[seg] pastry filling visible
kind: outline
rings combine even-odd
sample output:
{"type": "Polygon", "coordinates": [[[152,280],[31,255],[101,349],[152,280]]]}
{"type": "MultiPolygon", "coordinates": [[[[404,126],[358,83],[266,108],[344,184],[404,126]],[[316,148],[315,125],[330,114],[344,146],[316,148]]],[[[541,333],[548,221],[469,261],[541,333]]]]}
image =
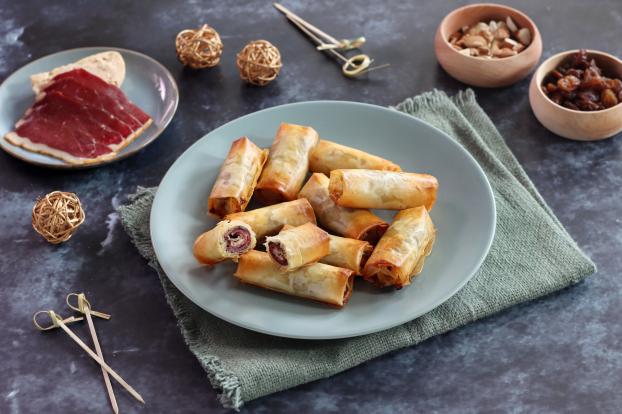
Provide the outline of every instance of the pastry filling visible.
{"type": "Polygon", "coordinates": [[[378,223],[367,229],[359,238],[372,244],[373,245],[377,244],[380,239],[384,234],[388,228],[388,224],[384,223],[378,223]]]}
{"type": "Polygon", "coordinates": [[[359,268],[358,273],[360,274],[367,261],[371,255],[373,250],[373,248],[372,247],[368,245],[368,248],[367,248],[362,252],[361,257],[359,264],[359,268]]]}
{"type": "Polygon", "coordinates": [[[229,253],[241,253],[246,252],[249,248],[251,244],[251,235],[249,231],[245,228],[240,226],[236,226],[226,232],[225,236],[226,248],[229,253]]]}
{"type": "Polygon", "coordinates": [[[285,251],[281,243],[275,242],[268,242],[268,250],[271,257],[278,263],[283,266],[287,266],[288,262],[285,251]]]}
{"type": "Polygon", "coordinates": [[[344,291],[343,302],[344,306],[348,301],[350,297],[352,292],[353,286],[354,277],[350,277],[346,285],[344,291]]]}

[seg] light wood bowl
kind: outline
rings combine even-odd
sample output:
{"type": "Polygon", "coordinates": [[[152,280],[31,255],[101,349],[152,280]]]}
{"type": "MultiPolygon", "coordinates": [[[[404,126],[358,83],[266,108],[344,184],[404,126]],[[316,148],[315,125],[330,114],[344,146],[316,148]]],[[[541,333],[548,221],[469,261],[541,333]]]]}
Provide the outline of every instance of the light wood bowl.
{"type": "Polygon", "coordinates": [[[527,16],[520,11],[504,5],[480,3],[466,6],[457,9],[448,14],[442,21],[437,30],[435,38],[435,50],[438,61],[448,74],[460,81],[470,85],[489,88],[507,86],[525,78],[538,62],[542,53],[542,41],[540,33],[534,22],[527,16]],[[512,57],[496,59],[489,59],[464,55],[453,49],[448,41],[450,35],[466,25],[472,25],[480,21],[501,20],[505,21],[507,16],[511,17],[520,28],[526,27],[532,32],[532,42],[526,49],[512,57]]]}
{"type": "MultiPolygon", "coordinates": [[[[542,125],[552,132],[562,137],[574,140],[587,141],[599,140],[611,137],[622,131],[622,104],[598,111],[579,111],[570,109],[557,104],[548,98],[541,89],[542,82],[544,77],[579,50],[571,50],[554,55],[541,64],[534,74],[532,78],[529,90],[529,98],[531,107],[536,117],[542,125]]],[[[596,60],[598,66],[602,68],[605,76],[622,78],[622,61],[614,56],[603,52],[588,50],[588,55],[596,60]]]]}

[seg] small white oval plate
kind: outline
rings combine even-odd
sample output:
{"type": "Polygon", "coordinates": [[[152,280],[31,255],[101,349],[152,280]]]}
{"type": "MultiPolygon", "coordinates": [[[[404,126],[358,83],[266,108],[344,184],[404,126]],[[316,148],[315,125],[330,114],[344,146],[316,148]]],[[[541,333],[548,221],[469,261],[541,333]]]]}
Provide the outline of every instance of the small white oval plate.
{"type": "Polygon", "coordinates": [[[123,159],[137,152],[152,142],[162,133],[173,117],[177,108],[179,97],[177,85],[170,72],[157,61],[143,54],[129,50],[111,47],[86,47],[63,51],[43,57],[27,64],[10,75],[0,86],[0,147],[13,156],[27,162],[46,167],[66,169],[87,168],[98,166],[123,159]],[[31,87],[30,76],[36,73],[45,72],[62,65],[74,62],[87,56],[110,50],[118,51],[123,57],[126,65],[126,76],[121,88],[131,101],[153,118],[153,124],[112,159],[85,165],[74,165],[46,155],[31,152],[11,144],[4,139],[4,135],[13,129],[14,125],[23,115],[27,108],[31,106],[35,97],[31,87]]]}
{"type": "Polygon", "coordinates": [[[493,239],[496,215],[492,190],[483,172],[474,159],[458,144],[442,132],[411,116],[382,107],[352,102],[319,101],[284,105],[264,110],[242,117],[212,131],[189,148],[172,166],[162,181],[153,204],[151,214],[151,237],[159,262],[170,279],[188,298],[211,314],[237,325],[259,332],[286,337],[310,339],[327,339],[357,336],[387,329],[409,321],[435,308],[457,292],[473,275],[484,260],[493,239]],[[378,290],[357,277],[350,302],[341,310],[239,283],[233,275],[236,265],[231,262],[219,264],[211,268],[199,266],[192,254],[193,242],[198,235],[215,225],[215,220],[206,216],[207,199],[219,170],[233,140],[245,135],[262,147],[270,147],[280,121],[312,126],[322,137],[378,155],[398,163],[405,171],[426,172],[436,176],[440,183],[437,203],[431,213],[437,229],[437,240],[421,274],[414,279],[411,285],[401,290],[378,290]]]}

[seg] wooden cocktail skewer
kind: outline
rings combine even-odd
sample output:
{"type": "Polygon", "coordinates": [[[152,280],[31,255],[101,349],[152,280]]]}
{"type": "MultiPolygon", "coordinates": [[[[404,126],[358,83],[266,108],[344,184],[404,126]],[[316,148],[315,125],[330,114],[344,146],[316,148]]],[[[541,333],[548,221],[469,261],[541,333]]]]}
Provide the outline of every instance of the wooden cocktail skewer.
{"type": "MultiPolygon", "coordinates": [[[[85,315],[89,329],[96,352],[99,357],[104,360],[102,352],[91,315],[96,315],[101,318],[105,319],[109,319],[110,315],[99,312],[92,311],[90,302],[88,301],[83,293],[78,294],[74,293],[70,293],[66,298],[67,305],[72,309],[82,313],[85,315]],[[77,296],[77,308],[70,303],[70,297],[77,296]]],[[[115,414],[119,414],[119,409],[109,376],[105,369],[102,366],[102,374],[112,408],[115,414]]]]}
{"type": "Polygon", "coordinates": [[[93,359],[137,400],[144,404],[144,400],[139,393],[135,390],[118,374],[104,361],[94,352],[74,333],[67,327],[63,319],[52,310],[47,311],[39,311],[32,317],[38,329],[45,330],[52,329],[59,326],[62,329],[93,359]],[[43,313],[48,314],[52,322],[51,326],[43,328],[36,320],[37,316],[43,313]]]}
{"type": "Polygon", "coordinates": [[[333,45],[318,46],[317,50],[324,50],[332,48],[347,49],[357,48],[366,42],[365,38],[361,37],[351,40],[345,39],[340,41],[328,34],[309,22],[301,18],[277,2],[272,5],[278,10],[285,14],[290,20],[295,20],[303,25],[308,29],[318,35],[318,37],[323,37],[327,43],[328,41],[333,45]]]}
{"type": "Polygon", "coordinates": [[[385,64],[372,67],[369,66],[373,61],[367,54],[361,54],[348,58],[334,49],[342,49],[346,50],[356,48],[364,43],[365,39],[361,37],[351,40],[339,41],[310,23],[295,14],[283,6],[277,3],[273,3],[274,7],[281,12],[295,25],[315,42],[318,44],[317,50],[325,51],[330,53],[344,62],[342,69],[342,73],[349,77],[355,77],[373,70],[384,68],[391,65],[385,64]]]}

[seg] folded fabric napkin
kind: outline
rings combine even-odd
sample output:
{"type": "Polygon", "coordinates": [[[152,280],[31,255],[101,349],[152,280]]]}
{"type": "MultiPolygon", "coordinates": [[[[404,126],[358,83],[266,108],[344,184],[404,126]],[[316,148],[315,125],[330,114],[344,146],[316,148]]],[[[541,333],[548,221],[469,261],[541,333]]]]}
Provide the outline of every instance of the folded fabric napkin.
{"type": "Polygon", "coordinates": [[[157,263],[149,235],[149,214],[156,188],[140,188],[119,211],[122,222],[137,248],[159,275],[166,297],[177,318],[186,343],[207,373],[212,384],[220,393],[221,403],[237,410],[247,401],[304,383],[330,376],[385,353],[418,343],[519,303],[537,298],[576,283],[596,271],[595,265],[581,251],[548,207],[514,157],[491,121],[477,103],[473,91],[467,90],[452,98],[439,91],[432,91],[407,100],[393,108],[423,120],[440,129],[460,143],[473,155],[485,172],[493,188],[497,210],[496,235],[489,254],[473,279],[459,292],[443,304],[427,314],[401,326],[373,334],[349,339],[314,341],[286,339],[257,333],[229,324],[211,315],[195,305],[175,288],[157,263]]]}

